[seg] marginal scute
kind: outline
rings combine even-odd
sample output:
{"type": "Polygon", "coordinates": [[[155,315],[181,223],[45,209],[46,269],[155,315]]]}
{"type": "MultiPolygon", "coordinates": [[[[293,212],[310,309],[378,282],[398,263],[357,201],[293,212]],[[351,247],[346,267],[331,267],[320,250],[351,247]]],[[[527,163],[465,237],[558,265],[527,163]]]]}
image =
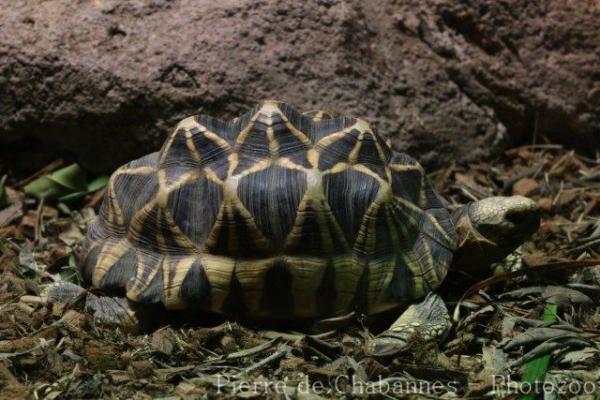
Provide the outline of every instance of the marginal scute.
{"type": "Polygon", "coordinates": [[[390,168],[392,180],[391,184],[392,190],[395,196],[406,200],[414,204],[420,204],[420,201],[423,196],[422,191],[423,175],[420,169],[409,166],[400,166],[394,165],[390,168]]]}
{"type": "Polygon", "coordinates": [[[264,273],[264,289],[258,294],[261,299],[260,303],[261,309],[269,311],[270,316],[277,318],[281,318],[294,312],[294,299],[292,293],[292,286],[293,276],[290,271],[290,266],[282,259],[275,259],[274,261],[264,273]]]}
{"type": "Polygon", "coordinates": [[[196,258],[188,270],[181,284],[180,295],[187,307],[193,310],[202,310],[207,308],[210,291],[210,285],[207,278],[206,273],[202,264],[200,258],[196,258]]]}
{"type": "Polygon", "coordinates": [[[127,245],[127,251],[112,264],[107,272],[101,280],[99,286],[103,289],[123,289],[130,277],[135,275],[137,261],[135,248],[131,246],[127,245]]]}
{"type": "Polygon", "coordinates": [[[90,226],[83,251],[83,278],[96,287],[124,293],[130,301],[141,303],[161,303],[167,308],[209,311],[250,318],[313,319],[342,315],[354,309],[369,313],[379,313],[427,293],[439,285],[449,267],[457,239],[447,211],[418,163],[407,155],[395,153],[363,120],[319,111],[303,114],[283,103],[267,100],[236,119],[225,121],[202,115],[181,120],[160,151],[128,163],[112,175],[98,218],[90,226]]]}

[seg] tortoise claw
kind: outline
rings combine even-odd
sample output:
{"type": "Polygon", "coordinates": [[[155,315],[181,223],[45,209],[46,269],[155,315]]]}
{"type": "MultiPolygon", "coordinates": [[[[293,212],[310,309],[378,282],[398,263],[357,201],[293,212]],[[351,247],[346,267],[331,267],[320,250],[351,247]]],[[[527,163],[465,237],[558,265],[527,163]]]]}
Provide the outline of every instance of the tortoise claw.
{"type": "Polygon", "coordinates": [[[383,358],[392,357],[401,353],[403,353],[410,349],[411,346],[409,341],[404,336],[392,331],[388,330],[377,336],[372,339],[368,340],[365,346],[365,352],[367,356],[379,358],[383,358]]]}

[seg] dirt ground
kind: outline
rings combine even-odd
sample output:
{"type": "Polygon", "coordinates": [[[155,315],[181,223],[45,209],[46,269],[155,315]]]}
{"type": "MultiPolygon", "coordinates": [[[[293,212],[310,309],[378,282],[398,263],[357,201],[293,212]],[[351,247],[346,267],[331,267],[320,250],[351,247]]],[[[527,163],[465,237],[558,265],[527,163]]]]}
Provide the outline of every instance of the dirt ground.
{"type": "Polygon", "coordinates": [[[511,149],[491,163],[457,164],[432,174],[430,179],[453,206],[496,194],[522,194],[536,199],[543,211],[541,229],[522,249],[522,256],[516,259],[512,272],[498,271],[494,278],[486,280],[451,271],[441,292],[452,312],[463,298],[453,330],[440,345],[425,343],[416,338],[407,351],[394,358],[377,360],[364,356],[363,344],[372,334],[359,315],[345,328],[317,336],[252,329],[227,321],[215,326],[195,326],[177,322],[149,332],[130,333],[116,327],[100,325],[80,303],[46,305],[20,301],[40,295],[43,285],[61,280],[79,282],[75,253],[101,199],[101,192],[92,193],[67,207],[50,202],[42,203],[23,193],[23,187],[31,181],[60,167],[60,161],[24,180],[9,175],[0,198],[0,398],[70,399],[81,398],[135,399],[256,398],[297,398],[301,399],[370,397],[377,398],[516,398],[519,391],[531,391],[531,385],[521,384],[545,373],[545,391],[555,390],[552,398],[593,398],[600,393],[600,309],[598,302],[600,286],[600,246],[600,159],[586,158],[559,146],[549,144],[511,149]]]}

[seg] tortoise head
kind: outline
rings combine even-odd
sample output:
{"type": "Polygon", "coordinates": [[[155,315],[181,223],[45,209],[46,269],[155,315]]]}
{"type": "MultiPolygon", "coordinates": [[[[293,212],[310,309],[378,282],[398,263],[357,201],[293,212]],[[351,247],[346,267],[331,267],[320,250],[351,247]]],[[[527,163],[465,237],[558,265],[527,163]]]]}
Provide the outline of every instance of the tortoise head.
{"type": "Polygon", "coordinates": [[[470,203],[456,210],[452,216],[458,235],[458,248],[454,257],[453,266],[464,271],[478,275],[489,270],[487,269],[491,264],[502,260],[536,232],[540,225],[540,212],[537,203],[532,200],[522,196],[511,196],[509,197],[492,197],[470,203]]]}

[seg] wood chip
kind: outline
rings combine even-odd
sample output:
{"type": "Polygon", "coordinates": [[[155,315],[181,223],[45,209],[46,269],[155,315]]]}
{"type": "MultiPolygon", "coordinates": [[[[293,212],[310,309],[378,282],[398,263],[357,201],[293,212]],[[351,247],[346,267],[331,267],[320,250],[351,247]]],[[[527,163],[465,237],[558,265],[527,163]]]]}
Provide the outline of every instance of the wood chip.
{"type": "Polygon", "coordinates": [[[529,196],[535,193],[539,190],[540,186],[534,179],[528,178],[522,178],[514,184],[512,189],[513,195],[529,196]]]}

